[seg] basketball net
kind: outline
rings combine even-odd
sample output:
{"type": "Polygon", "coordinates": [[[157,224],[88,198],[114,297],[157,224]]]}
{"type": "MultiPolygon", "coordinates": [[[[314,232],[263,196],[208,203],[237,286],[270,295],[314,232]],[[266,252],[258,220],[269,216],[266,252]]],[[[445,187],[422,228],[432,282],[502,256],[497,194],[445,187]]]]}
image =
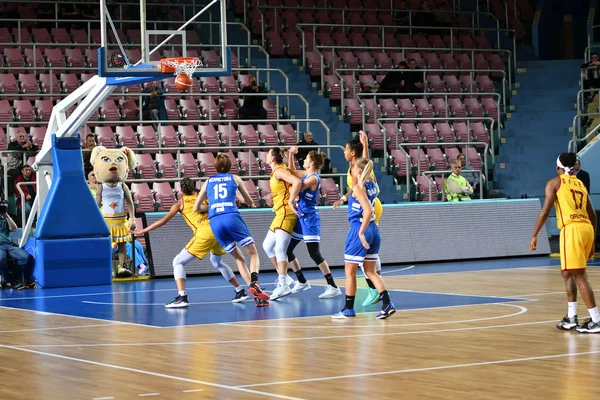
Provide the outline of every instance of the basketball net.
{"type": "Polygon", "coordinates": [[[161,65],[163,69],[163,72],[173,72],[173,69],[175,75],[183,74],[187,75],[191,78],[197,68],[202,66],[202,62],[197,58],[169,58],[161,60],[161,65]],[[164,68],[168,66],[168,70],[164,68]]]}

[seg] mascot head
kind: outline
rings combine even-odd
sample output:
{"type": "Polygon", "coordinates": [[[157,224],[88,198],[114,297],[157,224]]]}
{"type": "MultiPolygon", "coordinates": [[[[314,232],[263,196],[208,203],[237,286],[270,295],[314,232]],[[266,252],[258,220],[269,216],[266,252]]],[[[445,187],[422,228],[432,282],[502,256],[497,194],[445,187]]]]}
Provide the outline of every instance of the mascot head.
{"type": "Polygon", "coordinates": [[[97,181],[100,183],[116,183],[124,181],[127,177],[129,170],[135,167],[136,163],[135,155],[129,148],[125,147],[117,149],[108,149],[102,146],[96,146],[91,153],[90,161],[93,166],[97,181]]]}

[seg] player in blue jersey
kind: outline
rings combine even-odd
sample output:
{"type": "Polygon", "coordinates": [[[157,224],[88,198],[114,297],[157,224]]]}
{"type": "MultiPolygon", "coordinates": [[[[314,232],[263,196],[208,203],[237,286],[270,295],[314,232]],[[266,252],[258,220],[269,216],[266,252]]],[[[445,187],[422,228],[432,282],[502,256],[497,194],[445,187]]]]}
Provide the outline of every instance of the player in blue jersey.
{"type": "Polygon", "coordinates": [[[234,250],[238,244],[245,250],[250,259],[250,279],[248,283],[248,290],[255,298],[257,307],[268,306],[269,295],[260,288],[258,281],[260,262],[254,240],[250,234],[247,227],[240,214],[236,202],[238,189],[249,207],[254,207],[253,201],[239,176],[230,174],[231,161],[225,154],[219,153],[215,158],[214,166],[218,174],[209,178],[202,188],[193,209],[199,211],[203,201],[207,198],[209,205],[208,216],[213,233],[219,243],[225,251],[235,256],[234,250]]]}
{"type": "Polygon", "coordinates": [[[287,249],[288,262],[298,278],[291,290],[294,294],[311,288],[302,271],[298,261],[293,251],[301,240],[305,242],[310,256],[322,272],[328,284],[324,292],[318,298],[331,298],[341,295],[341,291],[335,283],[327,262],[320,253],[320,234],[321,228],[320,217],[317,207],[321,180],[317,172],[324,165],[325,154],[314,151],[309,152],[303,163],[304,171],[295,170],[295,155],[298,151],[298,147],[292,147],[289,152],[288,166],[291,173],[301,179],[302,184],[297,203],[297,209],[299,213],[298,220],[294,228],[291,241],[287,249]]]}
{"type": "Polygon", "coordinates": [[[345,250],[346,298],[345,307],[338,313],[331,316],[335,319],[350,318],[355,317],[354,305],[356,290],[356,272],[359,264],[363,262],[366,275],[370,278],[378,291],[383,304],[382,311],[377,315],[377,319],[386,319],[396,311],[394,305],[391,301],[382,279],[375,271],[381,241],[379,230],[375,222],[374,206],[379,190],[372,177],[373,162],[365,158],[359,158],[352,167],[352,177],[354,185],[348,198],[348,219],[350,223],[350,228],[347,236],[345,250]]]}

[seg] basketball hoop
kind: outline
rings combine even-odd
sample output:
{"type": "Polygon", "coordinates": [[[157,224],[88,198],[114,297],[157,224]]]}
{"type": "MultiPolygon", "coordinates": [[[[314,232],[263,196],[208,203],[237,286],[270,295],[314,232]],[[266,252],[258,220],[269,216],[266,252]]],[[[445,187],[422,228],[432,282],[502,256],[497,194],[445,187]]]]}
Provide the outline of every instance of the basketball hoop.
{"type": "Polygon", "coordinates": [[[198,67],[202,67],[202,63],[199,58],[193,57],[178,57],[174,58],[165,58],[160,60],[160,68],[162,73],[173,73],[176,75],[185,74],[191,78],[198,67]]]}

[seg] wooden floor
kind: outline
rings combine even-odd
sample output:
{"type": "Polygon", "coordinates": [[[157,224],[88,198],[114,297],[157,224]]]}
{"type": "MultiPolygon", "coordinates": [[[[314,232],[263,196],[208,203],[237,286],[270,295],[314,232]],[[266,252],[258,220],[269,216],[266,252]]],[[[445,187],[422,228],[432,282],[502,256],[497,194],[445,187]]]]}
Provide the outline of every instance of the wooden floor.
{"type": "MultiPolygon", "coordinates": [[[[522,298],[530,301],[400,311],[387,321],[377,321],[372,314],[360,314],[355,320],[333,321],[328,316],[161,328],[5,308],[0,308],[0,399],[130,399],[144,397],[167,399],[261,399],[265,398],[344,399],[589,399],[600,395],[600,336],[558,331],[553,325],[566,313],[566,300],[562,280],[556,266],[385,277],[388,288],[397,290],[522,298]]],[[[600,288],[600,269],[590,268],[589,275],[593,287],[600,288]]],[[[589,315],[580,299],[579,312],[581,321],[589,315]]]]}

